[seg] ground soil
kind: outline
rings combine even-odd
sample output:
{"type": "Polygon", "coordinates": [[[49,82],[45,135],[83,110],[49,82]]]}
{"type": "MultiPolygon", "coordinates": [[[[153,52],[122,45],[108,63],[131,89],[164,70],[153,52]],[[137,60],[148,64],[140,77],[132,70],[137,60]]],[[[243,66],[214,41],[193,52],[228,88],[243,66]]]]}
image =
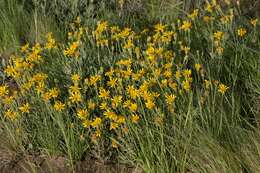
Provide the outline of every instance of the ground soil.
{"type": "Polygon", "coordinates": [[[141,169],[121,164],[106,163],[102,163],[95,160],[88,160],[76,163],[74,167],[74,171],[72,171],[72,167],[68,164],[66,157],[58,157],[36,156],[30,156],[32,155],[25,156],[21,156],[11,154],[4,151],[0,151],[0,173],[142,173],[141,169]]]}

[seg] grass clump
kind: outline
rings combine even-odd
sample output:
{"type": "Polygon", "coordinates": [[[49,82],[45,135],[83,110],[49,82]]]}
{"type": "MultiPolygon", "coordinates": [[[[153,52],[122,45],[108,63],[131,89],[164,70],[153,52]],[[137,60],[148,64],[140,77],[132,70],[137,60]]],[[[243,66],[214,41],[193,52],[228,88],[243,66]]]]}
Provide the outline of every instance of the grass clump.
{"type": "MultiPolygon", "coordinates": [[[[260,51],[259,46],[258,19],[241,16],[239,11],[230,4],[224,4],[213,1],[181,14],[179,18],[169,16],[159,22],[142,27],[138,25],[137,29],[109,23],[104,20],[96,21],[94,16],[91,20],[94,24],[90,26],[82,17],[71,16],[74,20],[67,28],[65,42],[55,38],[55,33],[49,32],[40,39],[35,39],[35,43],[27,43],[3,65],[3,73],[4,82],[0,85],[1,111],[4,132],[13,143],[13,149],[17,151],[47,153],[51,155],[62,155],[67,157],[73,170],[76,161],[92,158],[104,162],[110,160],[135,165],[142,168],[144,172],[199,172],[259,172],[260,142],[259,123],[259,77],[260,51]]],[[[125,9],[128,1],[121,1],[109,7],[114,8],[121,4],[119,11],[125,9]]]]}

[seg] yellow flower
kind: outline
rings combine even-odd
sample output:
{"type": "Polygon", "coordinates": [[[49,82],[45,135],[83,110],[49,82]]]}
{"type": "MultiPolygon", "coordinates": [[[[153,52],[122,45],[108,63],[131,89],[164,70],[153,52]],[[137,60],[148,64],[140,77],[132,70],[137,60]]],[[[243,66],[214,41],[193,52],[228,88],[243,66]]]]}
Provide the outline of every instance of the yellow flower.
{"type": "Polygon", "coordinates": [[[102,119],[98,117],[96,118],[95,119],[91,124],[91,125],[93,128],[97,128],[102,122],[102,119]]]}
{"type": "Polygon", "coordinates": [[[173,89],[175,92],[177,89],[177,85],[178,87],[177,83],[173,82],[169,82],[169,87],[173,89]]]}
{"type": "Polygon", "coordinates": [[[176,96],[172,94],[168,95],[170,94],[166,94],[165,96],[166,100],[166,103],[169,105],[173,104],[176,98],[176,96]]]}
{"type": "Polygon", "coordinates": [[[136,103],[130,103],[130,105],[128,107],[131,112],[133,112],[137,111],[137,109],[138,107],[136,103]]]}
{"type": "Polygon", "coordinates": [[[210,13],[212,13],[212,5],[208,3],[207,4],[205,8],[206,11],[210,13]]]}
{"type": "Polygon", "coordinates": [[[193,21],[198,15],[199,10],[197,9],[195,9],[195,11],[194,9],[192,13],[188,15],[188,18],[192,19],[193,21]]]}
{"type": "Polygon", "coordinates": [[[75,84],[69,87],[69,91],[72,93],[79,93],[81,88],[79,88],[78,84],[75,84]]]}
{"type": "Polygon", "coordinates": [[[126,120],[124,116],[118,116],[116,122],[120,124],[126,123],[125,122],[126,120]]]}
{"type": "Polygon", "coordinates": [[[24,53],[28,52],[29,44],[30,43],[26,43],[25,45],[20,48],[22,49],[20,49],[22,53],[24,53]]]}
{"type": "Polygon", "coordinates": [[[191,85],[190,87],[190,82],[187,80],[186,80],[182,82],[183,88],[184,90],[188,92],[189,90],[190,92],[191,85]]]}
{"type": "Polygon", "coordinates": [[[118,128],[118,123],[112,122],[110,124],[110,130],[116,130],[114,129],[118,128]]]}
{"type": "Polygon", "coordinates": [[[160,23],[156,24],[154,27],[156,32],[164,32],[164,30],[166,27],[167,26],[160,23]]]}
{"type": "Polygon", "coordinates": [[[132,39],[128,39],[124,46],[122,47],[125,49],[132,49],[130,48],[134,47],[133,40],[132,39]]]}
{"type": "Polygon", "coordinates": [[[111,119],[112,120],[116,120],[117,119],[117,115],[112,111],[108,110],[105,112],[104,111],[105,118],[111,119]]]}
{"type": "Polygon", "coordinates": [[[90,77],[90,81],[89,81],[91,86],[92,84],[93,86],[97,84],[96,83],[100,80],[101,80],[101,76],[99,75],[95,75],[90,77]]]}
{"type": "Polygon", "coordinates": [[[199,72],[202,67],[202,65],[197,63],[196,62],[195,67],[196,70],[199,74],[199,72]]]}
{"type": "Polygon", "coordinates": [[[78,16],[75,21],[75,23],[80,24],[81,20],[79,16],[78,16]]]}
{"type": "Polygon", "coordinates": [[[79,102],[83,101],[82,100],[81,95],[79,92],[74,92],[76,93],[71,93],[69,99],[72,103],[79,102]]]}
{"type": "Polygon", "coordinates": [[[23,105],[19,107],[19,110],[23,113],[29,113],[30,107],[28,103],[24,104],[23,105]]]}
{"type": "Polygon", "coordinates": [[[246,35],[247,31],[245,28],[239,28],[237,31],[238,36],[242,37],[246,35]]]}
{"type": "Polygon", "coordinates": [[[176,79],[179,80],[181,76],[181,73],[178,69],[175,74],[176,79]]]}
{"type": "Polygon", "coordinates": [[[187,55],[190,51],[190,47],[186,46],[181,46],[181,50],[184,51],[185,55],[187,55]]]}
{"type": "Polygon", "coordinates": [[[147,102],[145,104],[148,109],[153,109],[155,105],[154,101],[150,100],[147,100],[147,102]]]}
{"type": "Polygon", "coordinates": [[[168,80],[167,79],[163,79],[161,82],[163,87],[167,87],[168,85],[168,80]]]}
{"type": "Polygon", "coordinates": [[[172,77],[172,73],[170,69],[165,71],[164,71],[163,75],[167,78],[168,78],[172,77]]]}
{"type": "Polygon", "coordinates": [[[56,48],[55,41],[55,39],[53,37],[51,32],[49,33],[47,33],[46,38],[47,38],[47,42],[45,46],[45,48],[49,50],[53,48],[56,48]]]}
{"type": "Polygon", "coordinates": [[[45,92],[47,93],[43,93],[42,98],[44,102],[48,102],[51,98],[51,96],[49,92],[45,92]]]}
{"type": "Polygon", "coordinates": [[[214,33],[214,38],[219,41],[222,40],[222,39],[224,35],[225,34],[221,31],[218,31],[214,33]]]}
{"type": "Polygon", "coordinates": [[[55,101],[54,105],[54,109],[59,112],[62,112],[60,111],[64,110],[65,106],[65,104],[63,104],[63,103],[59,101],[55,101]]]}
{"type": "Polygon", "coordinates": [[[225,86],[227,85],[221,84],[220,84],[218,88],[218,92],[221,92],[219,93],[225,94],[226,90],[230,87],[225,86]]]}
{"type": "Polygon", "coordinates": [[[111,142],[112,149],[113,148],[118,148],[118,146],[117,142],[113,139],[111,142]]]}
{"type": "Polygon", "coordinates": [[[82,124],[84,128],[89,128],[91,124],[91,121],[87,120],[84,120],[82,124]]]}
{"type": "Polygon", "coordinates": [[[11,109],[7,109],[9,110],[5,111],[4,115],[6,115],[4,116],[8,118],[12,121],[13,121],[17,119],[17,113],[11,110],[11,109]]]}
{"type": "Polygon", "coordinates": [[[73,74],[71,77],[72,81],[75,83],[79,81],[80,81],[80,75],[78,74],[73,74]]]}
{"type": "Polygon", "coordinates": [[[122,96],[118,95],[116,96],[115,96],[111,99],[112,103],[111,103],[113,108],[116,108],[122,101],[122,96]]]}
{"type": "Polygon", "coordinates": [[[204,80],[206,90],[207,88],[208,90],[211,84],[212,83],[208,80],[204,80]]]}
{"type": "Polygon", "coordinates": [[[53,88],[49,90],[49,96],[53,98],[57,98],[58,96],[59,91],[58,90],[57,88],[53,88]]]}
{"type": "Polygon", "coordinates": [[[183,21],[183,23],[180,28],[182,30],[187,31],[191,29],[192,27],[192,26],[191,22],[187,21],[183,21]]]}
{"type": "Polygon", "coordinates": [[[99,91],[99,98],[108,99],[109,97],[110,91],[104,90],[106,89],[101,88],[99,91]]]}
{"type": "Polygon", "coordinates": [[[257,25],[258,19],[251,19],[250,22],[255,28],[257,25]]]}
{"type": "Polygon", "coordinates": [[[79,45],[79,41],[77,41],[73,42],[71,45],[70,44],[68,48],[63,51],[64,55],[67,56],[73,56],[77,57],[78,55],[77,48],[78,50],[79,45]]]}
{"type": "Polygon", "coordinates": [[[133,123],[137,123],[139,121],[140,117],[137,115],[133,115],[132,114],[131,119],[133,123]]]}
{"type": "Polygon", "coordinates": [[[137,89],[135,89],[133,85],[132,86],[128,86],[127,91],[127,92],[132,99],[136,99],[137,98],[139,94],[137,89]]]}
{"type": "Polygon", "coordinates": [[[99,106],[101,110],[105,110],[108,109],[108,106],[106,102],[102,102],[100,106],[99,106]]]}
{"type": "Polygon", "coordinates": [[[87,110],[81,109],[80,108],[77,112],[77,116],[81,119],[83,120],[84,118],[85,120],[88,114],[87,110]]]}
{"type": "Polygon", "coordinates": [[[3,103],[6,105],[11,105],[13,102],[15,98],[14,96],[8,96],[3,99],[3,103]]]}
{"type": "Polygon", "coordinates": [[[112,88],[115,88],[116,84],[117,86],[117,81],[119,81],[115,78],[110,78],[110,79],[107,83],[108,86],[112,88]]]}
{"type": "Polygon", "coordinates": [[[4,85],[0,86],[0,97],[7,95],[9,93],[7,85],[4,85]]]}
{"type": "Polygon", "coordinates": [[[185,78],[186,79],[190,78],[192,73],[190,69],[186,69],[183,71],[183,75],[185,78]]]}
{"type": "Polygon", "coordinates": [[[34,82],[38,82],[46,80],[48,78],[47,74],[42,73],[38,73],[36,74],[32,77],[32,81],[34,82]]]}

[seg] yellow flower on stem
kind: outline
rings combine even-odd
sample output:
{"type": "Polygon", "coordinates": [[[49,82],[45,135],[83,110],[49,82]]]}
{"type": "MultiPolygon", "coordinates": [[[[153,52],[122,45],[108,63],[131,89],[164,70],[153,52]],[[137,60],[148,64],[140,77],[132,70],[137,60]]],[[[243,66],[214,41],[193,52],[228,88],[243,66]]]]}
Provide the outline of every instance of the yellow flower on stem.
{"type": "Polygon", "coordinates": [[[218,31],[214,33],[214,39],[218,40],[218,41],[222,40],[222,39],[224,35],[225,34],[221,31],[218,31]]]}
{"type": "Polygon", "coordinates": [[[82,101],[81,94],[78,92],[73,92],[75,93],[71,93],[69,99],[72,103],[82,102],[80,101],[82,101]]]}
{"type": "Polygon", "coordinates": [[[117,86],[117,81],[119,81],[115,78],[110,78],[110,79],[107,83],[108,86],[112,88],[115,88],[116,84],[117,86]]]}
{"type": "Polygon", "coordinates": [[[127,91],[127,92],[132,99],[136,99],[137,98],[139,94],[137,89],[135,89],[133,85],[132,86],[128,86],[127,91]]]}
{"type": "Polygon", "coordinates": [[[225,86],[227,85],[221,84],[218,86],[218,92],[222,93],[220,94],[225,94],[225,93],[229,87],[225,86]]]}
{"type": "Polygon", "coordinates": [[[13,121],[17,119],[17,113],[10,109],[9,108],[6,112],[5,110],[5,114],[4,112],[5,117],[9,118],[12,122],[13,121]]]}
{"type": "Polygon", "coordinates": [[[176,98],[176,96],[172,94],[168,95],[170,94],[166,94],[165,96],[166,100],[166,102],[168,105],[172,105],[174,102],[176,98]]]}
{"type": "Polygon", "coordinates": [[[23,105],[19,107],[19,110],[23,113],[29,113],[30,108],[29,103],[27,103],[23,104],[23,105]]]}
{"type": "Polygon", "coordinates": [[[110,91],[104,90],[106,89],[101,88],[99,91],[99,98],[108,99],[109,97],[110,91]]]}
{"type": "Polygon", "coordinates": [[[156,32],[164,32],[164,30],[166,27],[167,26],[160,23],[156,24],[154,27],[156,32]]]}
{"type": "Polygon", "coordinates": [[[82,124],[84,128],[89,128],[91,124],[91,121],[85,119],[82,124]]]}
{"type": "Polygon", "coordinates": [[[133,123],[137,123],[139,121],[140,117],[137,115],[133,115],[132,114],[131,119],[133,123]]]}
{"type": "Polygon", "coordinates": [[[199,73],[201,68],[202,68],[202,65],[198,63],[195,64],[195,68],[197,72],[198,73],[199,73]]]}
{"type": "Polygon", "coordinates": [[[116,116],[115,112],[108,110],[105,112],[104,111],[105,118],[107,118],[111,120],[116,120],[117,118],[117,114],[116,116]]]}
{"type": "Polygon", "coordinates": [[[117,149],[118,147],[118,146],[117,142],[113,139],[111,142],[111,144],[112,148],[113,148],[117,149]]]}
{"type": "Polygon", "coordinates": [[[250,22],[255,28],[257,25],[258,19],[251,19],[250,22]]]}
{"type": "Polygon", "coordinates": [[[118,95],[114,96],[111,100],[112,107],[115,108],[122,102],[122,96],[118,95]]]}
{"type": "Polygon", "coordinates": [[[105,110],[108,109],[108,106],[106,102],[102,102],[99,107],[100,107],[101,110],[105,110]]]}
{"type": "Polygon", "coordinates": [[[65,104],[60,101],[55,101],[54,105],[54,109],[59,112],[60,112],[65,109],[65,104]]]}
{"type": "Polygon", "coordinates": [[[49,94],[51,98],[57,98],[59,93],[59,90],[57,88],[53,88],[49,90],[49,94]]]}
{"type": "Polygon", "coordinates": [[[133,112],[137,111],[137,109],[138,107],[136,103],[130,103],[130,105],[128,107],[131,112],[133,112]]]}
{"type": "Polygon", "coordinates": [[[192,27],[192,26],[191,22],[187,21],[183,21],[183,23],[180,27],[181,30],[187,31],[191,29],[192,27]]]}
{"type": "Polygon", "coordinates": [[[124,116],[118,116],[116,121],[118,124],[122,124],[125,123],[126,120],[124,116]]]}
{"type": "Polygon", "coordinates": [[[99,75],[95,75],[90,77],[89,83],[91,86],[95,86],[100,79],[101,81],[101,76],[99,75]]]}
{"type": "Polygon", "coordinates": [[[7,95],[9,92],[7,85],[4,85],[0,86],[0,97],[7,95]]]}
{"type": "Polygon", "coordinates": [[[197,9],[195,9],[195,11],[194,9],[192,13],[188,15],[188,18],[192,19],[193,21],[198,15],[199,10],[197,9]]]}
{"type": "Polygon", "coordinates": [[[96,119],[92,121],[91,125],[93,128],[97,128],[102,122],[102,119],[98,117],[96,118],[94,118],[96,119]]]}
{"type": "Polygon", "coordinates": [[[186,92],[190,91],[191,85],[190,87],[190,82],[187,80],[186,80],[182,82],[183,88],[186,92]]]}
{"type": "Polygon", "coordinates": [[[246,35],[247,31],[245,28],[239,28],[237,31],[238,36],[240,37],[244,37],[246,35]]]}
{"type": "Polygon", "coordinates": [[[88,114],[87,110],[81,109],[80,108],[77,112],[77,117],[78,115],[79,119],[83,119],[82,120],[86,119],[86,118],[88,114]]]}
{"type": "Polygon", "coordinates": [[[117,129],[119,125],[117,124],[119,123],[112,122],[110,124],[110,130],[116,130],[116,127],[117,129]]]}
{"type": "Polygon", "coordinates": [[[147,100],[146,104],[145,102],[146,108],[147,108],[151,110],[152,109],[156,106],[155,105],[154,101],[150,100],[147,100]]]}
{"type": "Polygon", "coordinates": [[[187,79],[191,77],[192,71],[189,69],[185,69],[183,72],[183,77],[184,75],[185,79],[187,79]]]}
{"type": "Polygon", "coordinates": [[[74,74],[71,76],[71,80],[75,83],[79,82],[80,80],[80,75],[78,74],[74,74]]]}

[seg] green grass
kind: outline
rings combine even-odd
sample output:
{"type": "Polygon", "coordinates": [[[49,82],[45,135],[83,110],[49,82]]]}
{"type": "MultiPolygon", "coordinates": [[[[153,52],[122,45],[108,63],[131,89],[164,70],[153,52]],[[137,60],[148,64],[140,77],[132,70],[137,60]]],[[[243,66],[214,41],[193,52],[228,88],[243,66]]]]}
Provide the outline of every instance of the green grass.
{"type": "MultiPolygon", "coordinates": [[[[112,67],[116,67],[117,60],[124,58],[132,57],[134,61],[132,67],[133,71],[140,69],[135,51],[123,49],[124,40],[114,45],[109,42],[109,46],[99,47],[92,35],[91,30],[95,29],[98,21],[108,21],[110,26],[130,27],[137,33],[146,28],[150,29],[149,36],[153,34],[153,26],[159,22],[163,23],[176,32],[178,36],[170,45],[158,45],[167,50],[173,50],[175,54],[173,70],[188,68],[192,70],[192,89],[190,93],[173,91],[168,88],[163,88],[160,77],[156,82],[156,86],[152,90],[162,94],[156,101],[157,110],[147,110],[141,98],[136,100],[141,116],[140,121],[136,124],[127,119],[126,127],[129,129],[127,137],[120,133],[104,130],[98,144],[93,144],[91,135],[96,131],[92,129],[85,129],[76,114],[77,109],[86,107],[86,103],[73,105],[64,111],[59,113],[53,109],[54,100],[45,103],[39,94],[32,90],[28,91],[27,95],[17,100],[10,105],[0,105],[1,125],[1,139],[6,141],[1,147],[19,153],[31,154],[38,153],[53,156],[61,155],[66,157],[72,169],[77,161],[94,158],[100,161],[111,161],[129,164],[142,168],[145,173],[165,173],[170,172],[185,173],[189,172],[200,173],[260,173],[260,108],[260,42],[259,23],[256,29],[250,23],[252,16],[244,15],[248,5],[244,4],[240,7],[233,5],[235,17],[232,22],[223,24],[218,20],[206,24],[202,19],[193,21],[191,32],[184,32],[178,29],[181,24],[180,19],[184,19],[194,6],[203,9],[202,1],[194,4],[190,1],[171,0],[121,1],[101,2],[89,1],[53,1],[43,0],[29,1],[5,0],[0,2],[0,50],[7,58],[12,53],[26,58],[28,55],[21,55],[18,48],[28,42],[32,45],[38,42],[42,45],[46,43],[46,32],[52,32],[59,45],[57,49],[41,52],[44,61],[20,79],[16,80],[19,87],[34,74],[38,72],[46,73],[48,77],[46,88],[58,87],[61,93],[58,99],[67,102],[69,96],[68,87],[72,84],[70,76],[75,73],[79,74],[84,79],[94,74],[99,74],[103,77],[100,85],[104,87],[107,79],[103,74],[112,67]],[[78,33],[79,26],[73,30],[70,26],[77,16],[81,16],[81,27],[88,27],[90,32],[82,35],[80,49],[80,59],[76,59],[65,57],[62,51],[77,37],[67,38],[68,32],[78,33]],[[3,111],[10,107],[16,109],[25,101],[29,102],[32,108],[30,113],[23,115],[14,123],[5,118],[3,111]],[[224,36],[221,44],[224,49],[224,54],[216,54],[213,36],[215,31],[224,31],[224,36]],[[168,110],[163,98],[164,93],[172,92],[177,95],[174,113],[168,110]],[[203,83],[205,79],[210,80],[215,80],[228,86],[227,92],[223,95],[219,93],[217,85],[211,84],[207,91],[203,83]],[[179,40],[192,49],[187,56],[180,49],[179,40]],[[236,30],[241,27],[246,28],[248,32],[244,38],[239,38],[236,30]],[[115,139],[120,148],[116,149],[110,147],[111,139],[115,139]],[[203,70],[197,73],[194,66],[197,62],[203,65],[203,70]],[[202,97],[206,98],[204,103],[200,102],[202,97]]],[[[93,98],[94,101],[99,102],[98,89],[94,87],[85,88],[84,81],[80,82],[85,99],[93,98]]],[[[136,44],[141,50],[141,57],[146,57],[147,43],[147,36],[142,36],[136,44]]],[[[0,85],[11,79],[2,71],[9,61],[3,60],[0,66],[1,79],[0,85]]],[[[230,7],[226,10],[215,10],[213,15],[217,18],[229,12],[230,7]]],[[[94,116],[103,112],[97,108],[90,116],[94,116]]],[[[126,115],[130,113],[121,108],[117,113],[126,115]]],[[[148,75],[133,84],[139,86],[148,75]]],[[[110,40],[110,35],[107,30],[102,36],[110,40]]],[[[123,85],[132,84],[132,80],[127,80],[123,85]]],[[[109,123],[104,121],[104,127],[109,128],[109,123]]]]}

